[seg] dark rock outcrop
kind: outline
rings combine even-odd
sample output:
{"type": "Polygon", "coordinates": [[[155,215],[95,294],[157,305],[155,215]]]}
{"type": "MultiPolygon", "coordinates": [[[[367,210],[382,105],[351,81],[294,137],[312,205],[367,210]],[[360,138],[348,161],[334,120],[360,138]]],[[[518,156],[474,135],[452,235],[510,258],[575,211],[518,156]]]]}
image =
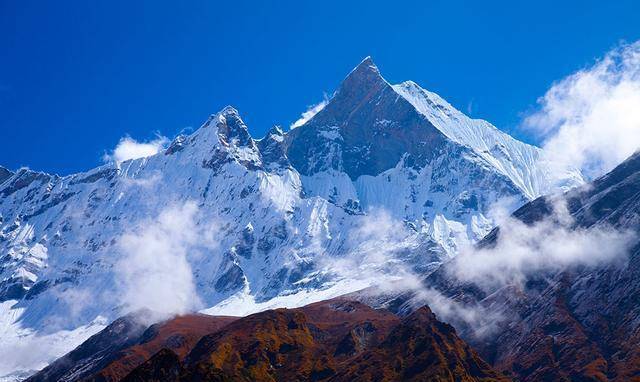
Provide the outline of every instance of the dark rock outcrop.
{"type": "Polygon", "coordinates": [[[354,181],[361,175],[376,175],[395,166],[405,154],[414,158],[415,166],[423,166],[436,156],[445,146],[445,137],[405,99],[398,94],[384,79],[371,59],[366,57],[346,78],[328,105],[304,125],[287,133],[288,158],[296,169],[304,175],[311,175],[317,172],[332,169],[346,172],[354,181]]]}

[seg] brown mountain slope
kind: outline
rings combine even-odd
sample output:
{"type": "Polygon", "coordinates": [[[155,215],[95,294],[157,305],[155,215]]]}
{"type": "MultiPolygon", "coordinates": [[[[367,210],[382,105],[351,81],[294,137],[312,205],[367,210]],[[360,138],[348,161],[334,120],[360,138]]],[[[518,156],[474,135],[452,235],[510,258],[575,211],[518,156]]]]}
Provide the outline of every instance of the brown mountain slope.
{"type": "Polygon", "coordinates": [[[296,309],[280,309],[259,313],[237,320],[217,332],[203,337],[182,363],[177,354],[168,350],[162,350],[127,376],[124,381],[223,381],[227,380],[240,381],[495,381],[506,379],[495,372],[465,343],[456,334],[452,327],[438,321],[428,308],[424,307],[403,319],[385,310],[377,310],[360,303],[343,299],[335,299],[296,309]]]}
{"type": "Polygon", "coordinates": [[[73,350],[28,379],[27,382],[62,381],[119,381],[135,368],[162,349],[169,349],[182,360],[203,335],[216,331],[236,319],[235,317],[220,317],[194,314],[175,317],[174,319],[149,326],[143,324],[145,318],[138,315],[131,315],[120,318],[73,350]]]}
{"type": "Polygon", "coordinates": [[[437,320],[434,314],[426,306],[419,309],[406,318],[390,332],[381,344],[345,362],[344,369],[335,375],[331,380],[340,381],[375,381],[379,380],[394,381],[486,381],[501,380],[497,374],[491,371],[491,367],[479,357],[473,349],[457,336],[453,327],[437,320]]]}
{"type": "MultiPolygon", "coordinates": [[[[636,153],[608,174],[598,179],[588,186],[574,190],[565,195],[569,211],[579,227],[591,227],[606,224],[617,229],[633,233],[632,246],[627,256],[620,261],[614,261],[599,267],[570,269],[548,278],[540,292],[527,291],[527,302],[517,315],[518,319],[492,341],[496,356],[493,365],[502,370],[509,370],[523,381],[554,380],[579,381],[640,381],[640,261],[640,153],[636,153]]],[[[548,202],[543,198],[524,206],[515,213],[516,217],[526,222],[536,221],[548,214],[548,202]]]]}
{"type": "Polygon", "coordinates": [[[189,352],[204,335],[218,330],[237,319],[236,317],[215,317],[204,315],[188,315],[177,317],[164,323],[153,325],[146,330],[139,342],[135,345],[119,352],[115,360],[111,362],[87,381],[116,381],[121,379],[136,367],[150,358],[156,353],[163,349],[169,350],[181,360],[186,356],[189,352]]]}

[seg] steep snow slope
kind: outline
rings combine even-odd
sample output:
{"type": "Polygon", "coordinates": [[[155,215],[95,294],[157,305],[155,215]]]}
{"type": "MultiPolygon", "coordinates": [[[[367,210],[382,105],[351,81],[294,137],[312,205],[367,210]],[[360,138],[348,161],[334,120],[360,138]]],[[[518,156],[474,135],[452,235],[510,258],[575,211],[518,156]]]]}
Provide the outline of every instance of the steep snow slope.
{"type": "Polygon", "coordinates": [[[555,189],[562,189],[566,190],[582,182],[582,177],[578,170],[561,176],[561,184],[552,184],[548,175],[549,167],[541,159],[541,149],[516,140],[484,120],[471,119],[456,109],[438,95],[423,89],[410,80],[398,85],[393,85],[394,89],[408,101],[438,129],[451,140],[461,145],[469,147],[484,160],[499,172],[507,177],[530,199],[550,192],[555,189]]]}
{"type": "MultiPolygon", "coordinates": [[[[154,156],[107,165],[82,173],[63,177],[22,169],[15,173],[0,170],[0,294],[6,331],[34,337],[83,328],[110,319],[143,306],[175,312],[211,307],[211,311],[250,310],[282,301],[288,305],[299,292],[308,303],[316,290],[319,298],[348,292],[384,275],[398,278],[398,271],[407,268],[428,274],[445,258],[455,255],[459,245],[479,239],[494,226],[486,214],[491,204],[506,196],[523,203],[549,186],[544,173],[538,166],[539,150],[511,139],[486,123],[474,122],[450,111],[451,119],[431,117],[405,86],[389,86],[369,58],[364,61],[348,76],[327,106],[306,124],[286,133],[275,127],[263,138],[255,141],[235,109],[228,107],[210,117],[194,134],[176,137],[168,148],[154,156]],[[504,155],[490,151],[501,144],[507,148],[504,155]],[[472,137],[481,135],[484,147],[472,137]]],[[[15,366],[14,371],[38,367],[57,356],[44,347],[38,361],[15,366]]],[[[7,340],[0,344],[0,354],[10,353],[15,343],[7,340]]]]}

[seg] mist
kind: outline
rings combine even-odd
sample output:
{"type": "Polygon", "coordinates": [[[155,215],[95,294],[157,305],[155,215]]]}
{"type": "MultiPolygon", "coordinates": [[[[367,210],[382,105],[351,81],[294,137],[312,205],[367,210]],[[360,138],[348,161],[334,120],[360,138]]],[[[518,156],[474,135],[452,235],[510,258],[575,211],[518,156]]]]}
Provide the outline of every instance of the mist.
{"type": "Polygon", "coordinates": [[[192,312],[203,307],[197,292],[190,261],[202,255],[201,250],[214,250],[216,229],[214,224],[198,225],[199,210],[194,202],[189,201],[184,203],[172,205],[161,211],[157,217],[140,222],[129,232],[121,236],[116,243],[121,256],[115,267],[115,277],[119,285],[118,296],[123,307],[122,313],[145,309],[153,312],[161,318],[192,312]]]}

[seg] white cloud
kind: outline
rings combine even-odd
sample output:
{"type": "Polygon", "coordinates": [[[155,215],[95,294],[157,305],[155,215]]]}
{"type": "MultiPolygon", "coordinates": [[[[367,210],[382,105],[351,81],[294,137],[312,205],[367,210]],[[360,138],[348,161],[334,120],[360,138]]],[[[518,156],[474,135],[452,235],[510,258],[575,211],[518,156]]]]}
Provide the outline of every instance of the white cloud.
{"type": "Polygon", "coordinates": [[[312,118],[319,112],[328,104],[329,100],[328,95],[324,94],[323,100],[316,104],[309,106],[307,110],[301,114],[301,117],[293,123],[289,128],[293,129],[303,125],[312,118]]]}
{"type": "Polygon", "coordinates": [[[554,211],[552,215],[533,224],[526,224],[508,214],[506,210],[499,209],[493,213],[500,230],[495,246],[488,248],[471,247],[464,249],[452,263],[450,268],[452,276],[461,281],[472,282],[483,288],[492,289],[507,285],[522,285],[529,277],[546,273],[560,271],[576,266],[594,267],[626,259],[630,245],[635,236],[632,232],[617,231],[611,227],[601,225],[588,228],[576,227],[573,217],[568,212],[564,198],[560,197],[553,201],[554,211]]]}
{"type": "Polygon", "coordinates": [[[103,157],[103,161],[120,163],[127,160],[151,156],[159,152],[162,148],[166,146],[169,141],[168,137],[160,136],[153,140],[148,142],[139,142],[128,136],[121,138],[119,142],[111,153],[105,153],[103,157]]]}
{"type": "MultiPolygon", "coordinates": [[[[553,200],[554,214],[530,226],[509,215],[511,201],[507,199],[495,205],[490,216],[502,228],[495,246],[490,248],[478,248],[471,246],[462,249],[461,253],[446,266],[451,280],[474,284],[490,293],[508,286],[522,287],[529,278],[570,269],[577,266],[594,267],[606,265],[627,259],[629,246],[637,236],[631,232],[619,231],[607,226],[600,226],[589,228],[576,228],[574,220],[566,208],[564,198],[560,197],[553,200]]],[[[472,333],[480,337],[494,332],[500,322],[511,314],[500,309],[450,298],[423,282],[424,275],[413,268],[404,255],[416,250],[414,234],[406,228],[402,221],[396,220],[383,210],[374,210],[362,218],[359,224],[348,233],[348,255],[336,258],[326,254],[318,258],[319,269],[327,269],[336,274],[340,279],[351,280],[377,287],[382,294],[391,293],[411,292],[414,296],[408,303],[417,305],[427,304],[440,319],[465,325],[472,329],[472,333]]]]}
{"type": "MultiPolygon", "coordinates": [[[[508,203],[498,205],[492,212],[492,216],[500,227],[500,233],[494,247],[487,248],[469,247],[463,249],[460,254],[444,267],[448,280],[474,284],[493,296],[501,290],[522,289],[526,281],[532,277],[549,275],[576,267],[594,267],[621,263],[628,259],[629,248],[636,236],[633,232],[619,231],[607,226],[601,226],[589,228],[576,228],[573,217],[569,214],[563,199],[558,199],[553,202],[554,214],[534,224],[528,225],[510,215],[505,207],[508,203]]],[[[470,334],[481,337],[494,333],[504,321],[515,314],[508,305],[479,302],[471,302],[459,296],[451,298],[423,283],[412,282],[401,284],[404,290],[412,290],[413,298],[408,302],[414,306],[427,304],[440,319],[460,326],[463,330],[470,329],[470,334]]],[[[415,274],[409,274],[415,280],[415,274]]]]}
{"type": "Polygon", "coordinates": [[[540,109],[525,119],[525,127],[538,133],[543,139],[543,146],[546,158],[558,176],[572,168],[581,169],[587,177],[594,178],[609,171],[640,148],[640,41],[630,44],[626,44],[609,52],[591,67],[579,71],[554,84],[539,101],[540,109]]]}
{"type": "Polygon", "coordinates": [[[197,223],[199,211],[195,203],[190,201],[180,205],[169,206],[161,212],[157,218],[143,221],[129,233],[125,234],[119,238],[117,245],[123,256],[115,266],[116,278],[120,286],[119,297],[124,305],[124,313],[147,308],[157,314],[154,319],[165,318],[170,315],[187,313],[201,308],[201,302],[197,293],[190,261],[199,257],[201,252],[215,248],[214,238],[216,230],[214,225],[204,226],[197,223]]]}
{"type": "Polygon", "coordinates": [[[429,307],[437,316],[442,321],[453,323],[462,323],[469,326],[472,330],[472,334],[479,338],[495,332],[499,325],[505,318],[502,311],[488,308],[478,304],[465,301],[458,301],[448,297],[433,288],[423,287],[416,291],[415,298],[422,303],[426,303],[429,307]]]}

